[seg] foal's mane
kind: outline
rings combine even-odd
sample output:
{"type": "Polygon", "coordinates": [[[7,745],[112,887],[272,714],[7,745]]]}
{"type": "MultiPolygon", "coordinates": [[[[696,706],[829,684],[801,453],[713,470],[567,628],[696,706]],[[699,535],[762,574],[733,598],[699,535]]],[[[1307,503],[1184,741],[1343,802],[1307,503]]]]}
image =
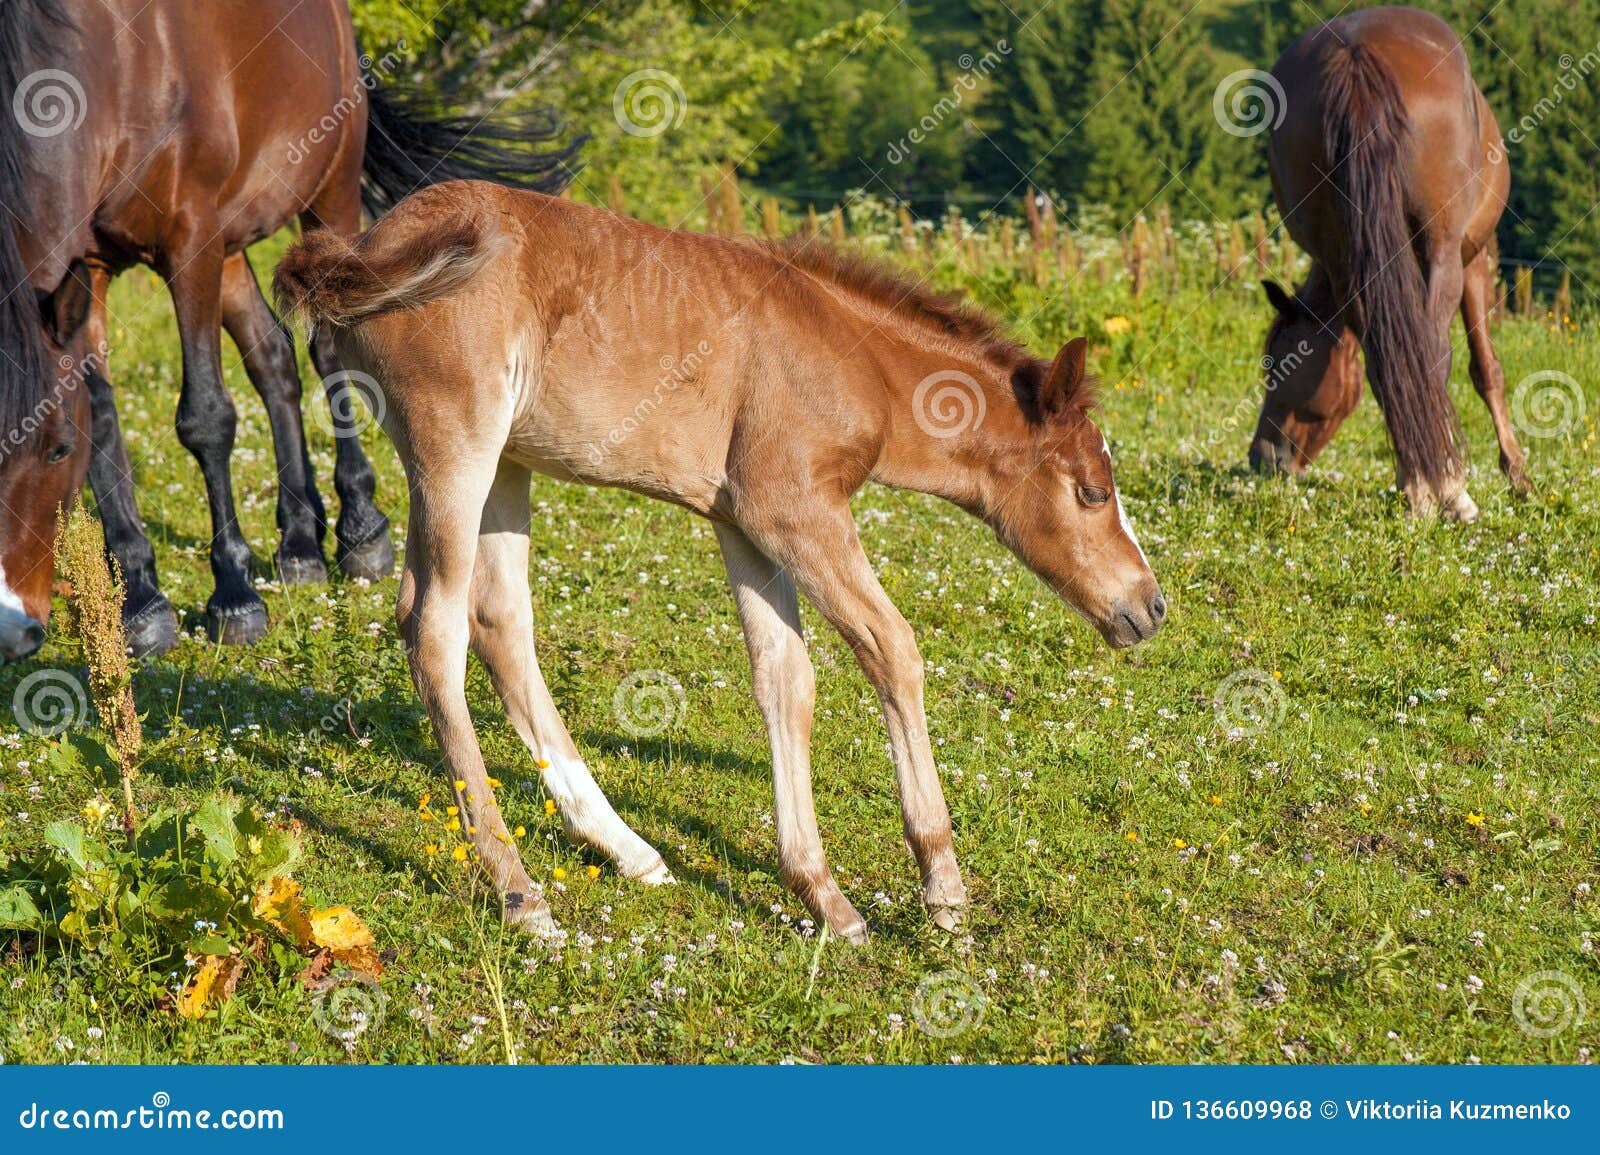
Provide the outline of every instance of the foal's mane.
{"type": "Polygon", "coordinates": [[[11,107],[20,84],[32,70],[32,62],[50,58],[54,36],[73,27],[59,0],[6,0],[0,7],[0,113],[0,295],[0,431],[17,431],[45,400],[52,377],[41,338],[39,306],[17,243],[13,222],[32,210],[27,182],[24,129],[11,107]]]}
{"type": "MultiPolygon", "coordinates": [[[[875,304],[899,320],[926,329],[955,342],[972,346],[973,355],[994,365],[1007,376],[1018,404],[1030,421],[1042,421],[1038,397],[1051,363],[1035,356],[1025,346],[1005,334],[998,319],[950,294],[935,292],[911,276],[875,260],[849,253],[811,237],[767,245],[768,251],[785,264],[875,304]]],[[[1062,415],[1083,413],[1095,405],[1094,379],[1086,375],[1071,396],[1063,399],[1062,415]]]]}

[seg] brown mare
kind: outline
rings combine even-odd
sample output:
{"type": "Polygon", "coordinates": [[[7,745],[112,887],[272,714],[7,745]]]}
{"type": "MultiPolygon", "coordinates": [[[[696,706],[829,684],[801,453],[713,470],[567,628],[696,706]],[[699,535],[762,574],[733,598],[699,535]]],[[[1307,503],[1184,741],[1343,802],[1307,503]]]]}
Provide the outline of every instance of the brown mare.
{"type": "MultiPolygon", "coordinates": [[[[26,656],[41,644],[49,612],[56,516],[89,478],[126,590],[125,615],[134,652],[160,652],[176,641],[176,616],[157,583],[153,550],[141,524],[107,374],[106,290],[112,276],[136,263],[150,264],[169,285],[182,341],[183,379],[177,410],[177,437],[199,459],[214,529],[209,553],[216,587],[207,607],[211,636],[226,642],[252,641],[266,628],[266,611],[251,583],[251,553],[236,520],[229,468],[236,412],[223,383],[221,330],[229,332],[267,409],[276,449],[280,578],[289,582],[323,580],[325,523],[301,428],[300,387],[292,341],[260,294],[245,249],[298,217],[304,229],[357,233],[364,201],[373,214],[429,181],[472,174],[553,190],[563,184],[571,149],[540,153],[526,146],[549,140],[548,125],[479,124],[434,116],[360,56],[345,0],[253,0],[249,3],[188,4],[170,0],[6,0],[0,7],[0,275],[0,428],[0,659],[26,656]]],[[[312,358],[335,406],[338,564],[351,575],[387,574],[394,564],[387,520],[373,503],[373,474],[350,424],[332,343],[325,337],[312,344],[312,358]]]]}
{"type": "Polygon", "coordinates": [[[921,869],[923,901],[938,924],[953,929],[967,901],[924,718],[922,662],[911,629],[883,591],[857,537],[849,499],[867,480],[941,495],[982,519],[1055,591],[1119,647],[1154,635],[1167,608],[1121,510],[1105,442],[1089,418],[1081,337],[1045,363],[1000,336],[991,321],[820,246],[783,250],[658,228],[569,202],[472,181],[438,186],[408,198],[356,245],[332,233],[309,235],[278,266],[279,303],[331,335],[340,358],[381,383],[385,424],[409,477],[410,521],[397,617],[418,690],[435,727],[475,851],[503,897],[506,921],[539,933],[554,924],[508,833],[484,769],[463,687],[469,647],[478,654],[543,775],[571,837],[611,857],[623,875],[657,883],[671,878],[659,854],[621,821],[599,789],[562,723],[536,662],[528,575],[531,471],[586,484],[622,487],[683,506],[713,521],[746,636],[756,697],[771,741],[781,875],[835,935],[860,941],[867,926],[833,880],[819,836],[809,771],[814,681],[800,627],[797,587],[848,642],[883,703],[909,846],[921,869]]]}
{"type": "Polygon", "coordinates": [[[1502,469],[1519,495],[1529,490],[1524,458],[1507,411],[1503,373],[1491,344],[1487,319],[1494,281],[1493,236],[1509,191],[1509,174],[1497,121],[1470,75],[1466,53],[1452,29],[1436,16],[1409,8],[1376,8],[1346,14],[1306,33],[1287,49],[1272,71],[1284,95],[1284,116],[1271,135],[1269,155],[1274,192],[1292,238],[1314,259],[1309,275],[1292,297],[1270,281],[1264,288],[1277,313],[1267,340],[1267,391],[1250,452],[1253,467],[1302,472],[1361,399],[1362,355],[1396,455],[1398,483],[1414,511],[1474,521],[1479,511],[1466,489],[1456,414],[1448,394],[1451,315],[1459,306],[1469,341],[1471,379],[1494,419],[1502,469]]]}

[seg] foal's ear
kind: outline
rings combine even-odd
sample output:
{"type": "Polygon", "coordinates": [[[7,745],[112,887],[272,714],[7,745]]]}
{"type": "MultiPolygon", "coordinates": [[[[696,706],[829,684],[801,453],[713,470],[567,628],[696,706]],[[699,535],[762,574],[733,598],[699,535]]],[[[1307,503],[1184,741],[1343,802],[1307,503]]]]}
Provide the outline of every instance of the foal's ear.
{"type": "Polygon", "coordinates": [[[1276,311],[1285,318],[1291,318],[1298,313],[1298,305],[1293,295],[1284,290],[1276,281],[1266,280],[1261,284],[1268,300],[1276,311]]]}
{"type": "Polygon", "coordinates": [[[1039,407],[1041,416],[1047,421],[1061,418],[1071,410],[1084,385],[1086,366],[1087,340],[1080,336],[1071,340],[1061,348],[1051,365],[1039,392],[1039,407]]]}
{"type": "Polygon", "coordinates": [[[61,283],[51,294],[40,294],[39,306],[42,320],[53,341],[59,346],[65,346],[87,322],[93,300],[92,280],[87,265],[79,258],[72,261],[61,283]]]}

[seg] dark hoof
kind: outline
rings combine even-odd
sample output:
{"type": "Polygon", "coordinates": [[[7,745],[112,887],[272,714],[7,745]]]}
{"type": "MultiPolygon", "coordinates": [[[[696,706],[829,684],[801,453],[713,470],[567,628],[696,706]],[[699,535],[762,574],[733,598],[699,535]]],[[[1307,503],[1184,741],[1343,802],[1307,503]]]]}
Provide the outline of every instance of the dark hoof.
{"type": "Polygon", "coordinates": [[[328,578],[328,568],[323,558],[319,555],[304,557],[292,557],[280,553],[277,558],[277,568],[279,579],[285,586],[314,584],[326,582],[328,578]]]}
{"type": "Polygon", "coordinates": [[[381,533],[364,543],[348,550],[341,545],[337,561],[340,569],[347,577],[378,580],[388,576],[394,571],[396,556],[387,528],[381,533]]]}
{"type": "Polygon", "coordinates": [[[208,604],[206,625],[208,635],[212,641],[224,645],[247,645],[255,643],[267,632],[268,618],[266,607],[259,599],[255,598],[236,607],[221,608],[208,604]]]}
{"type": "Polygon", "coordinates": [[[164,596],[159,596],[142,610],[124,623],[126,638],[130,654],[136,658],[155,657],[170,651],[179,641],[179,623],[174,609],[164,596]]]}

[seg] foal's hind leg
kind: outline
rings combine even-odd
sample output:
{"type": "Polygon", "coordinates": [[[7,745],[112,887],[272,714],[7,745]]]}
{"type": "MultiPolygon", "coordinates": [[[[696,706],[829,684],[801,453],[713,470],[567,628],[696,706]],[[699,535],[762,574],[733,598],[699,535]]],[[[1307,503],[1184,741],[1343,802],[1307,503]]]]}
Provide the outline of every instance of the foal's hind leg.
{"type": "Polygon", "coordinates": [[[475,525],[493,480],[493,457],[469,453],[466,446],[435,445],[426,454],[400,449],[413,490],[406,556],[396,617],[409,657],[413,680],[431,720],[455,794],[463,830],[501,898],[505,923],[546,937],[556,926],[541,890],[531,882],[499,808],[485,768],[464,690],[470,627],[469,610],[477,541],[475,525]]]}
{"type": "Polygon", "coordinates": [[[936,923],[947,930],[956,930],[968,900],[954,853],[951,823],[932,755],[923,704],[924,670],[913,632],[882,589],[861,546],[848,504],[842,501],[832,508],[810,509],[799,516],[755,510],[759,528],[746,519],[743,524],[762,552],[780,563],[854,651],[861,668],[880,696],[897,777],[905,838],[920,866],[924,905],[936,923]]]}
{"type": "Polygon", "coordinates": [[[289,585],[321,581],[328,577],[321,544],[325,529],[324,509],[312,476],[301,417],[301,389],[292,340],[263,298],[246,254],[241,252],[228,257],[224,264],[222,287],[222,320],[240,353],[248,375],[266,407],[274,441],[278,485],[277,518],[280,540],[277,561],[280,578],[289,585]]]}
{"type": "Polygon", "coordinates": [[[489,673],[513,725],[541,767],[542,778],[561,815],[569,838],[578,844],[591,846],[612,860],[621,875],[653,884],[673,881],[661,855],[620,819],[587,768],[557,711],[536,661],[528,572],[530,508],[530,472],[504,459],[483,509],[471,593],[472,646],[489,673]]]}
{"type": "Polygon", "coordinates": [[[1470,349],[1470,374],[1475,388],[1489,410],[1498,442],[1500,467],[1518,496],[1526,496],[1533,491],[1526,472],[1526,458],[1517,440],[1506,402],[1504,374],[1489,336],[1489,302],[1492,297],[1494,270],[1484,249],[1467,265],[1461,302],[1461,312],[1470,349]]]}
{"type": "Polygon", "coordinates": [[[737,528],[719,523],[716,529],[730,583],[743,624],[751,666],[754,695],[765,722],[771,750],[781,878],[836,935],[853,943],[866,941],[867,923],[840,890],[829,868],[817,825],[810,768],[810,750],[814,703],[814,674],[801,631],[794,583],[737,528]]]}

